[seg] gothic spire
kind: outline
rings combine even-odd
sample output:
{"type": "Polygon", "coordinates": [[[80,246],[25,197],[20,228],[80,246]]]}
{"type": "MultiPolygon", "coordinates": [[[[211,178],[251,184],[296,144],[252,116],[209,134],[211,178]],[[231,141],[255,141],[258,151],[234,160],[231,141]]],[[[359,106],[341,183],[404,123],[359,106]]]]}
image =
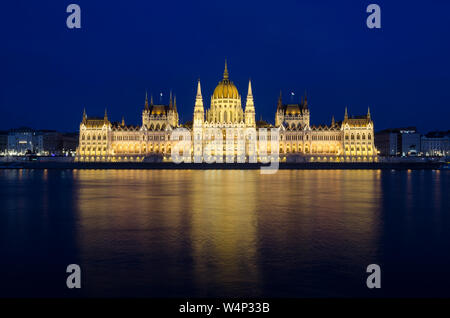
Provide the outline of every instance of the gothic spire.
{"type": "Polygon", "coordinates": [[[367,118],[370,119],[371,117],[370,111],[370,107],[368,107],[367,118]]]}
{"type": "Polygon", "coordinates": [[[229,79],[229,75],[227,67],[227,61],[225,58],[225,66],[224,70],[223,77],[224,80],[228,80],[229,79]]]}
{"type": "Polygon", "coordinates": [[[249,80],[248,92],[246,104],[245,111],[254,111],[254,104],[252,92],[251,80],[249,80]]]}
{"type": "Polygon", "coordinates": [[[345,112],[344,119],[347,120],[348,118],[348,114],[347,105],[345,108],[345,112]]]}
{"type": "Polygon", "coordinates": [[[146,90],[145,101],[145,109],[148,110],[149,109],[148,102],[148,95],[146,90]]]}
{"type": "Polygon", "coordinates": [[[305,88],[304,104],[304,105],[307,109],[308,105],[307,98],[307,93],[305,88]]]}
{"type": "Polygon", "coordinates": [[[280,110],[282,107],[282,92],[280,89],[280,93],[277,104],[277,110],[280,110]]]}
{"type": "Polygon", "coordinates": [[[107,121],[108,120],[107,113],[107,108],[105,108],[104,119],[104,121],[107,121]]]}
{"type": "Polygon", "coordinates": [[[200,98],[202,97],[201,91],[201,88],[200,79],[198,79],[197,93],[197,97],[201,97],[200,98]]]}
{"type": "Polygon", "coordinates": [[[201,90],[200,78],[199,80],[198,78],[197,91],[194,108],[194,124],[196,123],[198,124],[203,122],[204,120],[204,113],[203,100],[201,90]]]}
{"type": "Polygon", "coordinates": [[[177,112],[176,97],[176,95],[174,95],[174,111],[177,112]]]}
{"type": "Polygon", "coordinates": [[[153,96],[151,93],[150,104],[152,107],[153,105],[153,96]]]}

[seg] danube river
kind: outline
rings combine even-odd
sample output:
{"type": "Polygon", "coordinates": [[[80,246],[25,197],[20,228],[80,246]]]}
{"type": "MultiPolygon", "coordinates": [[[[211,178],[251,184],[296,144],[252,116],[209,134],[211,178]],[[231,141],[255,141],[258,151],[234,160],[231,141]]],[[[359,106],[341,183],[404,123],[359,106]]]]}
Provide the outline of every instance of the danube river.
{"type": "Polygon", "coordinates": [[[388,170],[282,170],[273,175],[262,175],[256,170],[170,170],[0,170],[0,296],[81,297],[216,297],[363,297],[450,296],[450,206],[449,202],[450,172],[435,170],[394,171],[388,170]],[[66,286],[66,267],[70,264],[79,264],[82,272],[82,289],[69,291],[66,286]],[[369,290],[366,286],[366,266],[373,263],[381,266],[381,289],[369,290]]]}

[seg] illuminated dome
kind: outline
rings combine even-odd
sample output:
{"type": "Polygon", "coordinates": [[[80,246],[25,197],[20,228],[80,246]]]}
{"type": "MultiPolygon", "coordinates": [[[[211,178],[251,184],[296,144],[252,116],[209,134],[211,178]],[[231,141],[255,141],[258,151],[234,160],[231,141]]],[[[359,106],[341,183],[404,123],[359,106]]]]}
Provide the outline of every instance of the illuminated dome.
{"type": "Polygon", "coordinates": [[[215,89],[213,94],[213,98],[215,99],[224,98],[231,98],[235,99],[239,98],[239,94],[237,89],[235,85],[229,80],[229,76],[227,68],[227,64],[225,62],[225,68],[223,76],[223,80],[219,82],[219,83],[215,89]]]}
{"type": "Polygon", "coordinates": [[[211,104],[210,108],[206,113],[206,118],[207,122],[216,124],[220,123],[221,124],[244,123],[244,113],[241,102],[241,97],[235,85],[230,81],[226,61],[225,62],[225,67],[223,75],[223,79],[219,83],[215,89],[211,97],[211,104]]]}

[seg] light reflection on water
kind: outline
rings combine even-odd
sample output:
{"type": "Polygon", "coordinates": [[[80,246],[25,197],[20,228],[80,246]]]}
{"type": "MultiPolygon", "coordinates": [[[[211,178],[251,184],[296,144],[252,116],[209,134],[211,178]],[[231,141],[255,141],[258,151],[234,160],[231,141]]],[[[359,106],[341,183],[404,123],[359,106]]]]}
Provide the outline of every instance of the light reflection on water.
{"type": "Polygon", "coordinates": [[[420,171],[402,172],[362,170],[282,170],[273,175],[260,175],[259,171],[219,170],[78,170],[54,171],[12,170],[0,172],[2,205],[4,209],[0,215],[2,245],[0,250],[6,261],[0,269],[4,272],[12,271],[7,289],[0,289],[0,295],[29,295],[71,296],[60,284],[65,280],[65,264],[76,263],[81,265],[83,272],[83,288],[75,295],[88,296],[217,296],[226,297],[276,296],[299,297],[328,296],[369,296],[448,295],[447,289],[435,285],[446,281],[440,276],[450,264],[447,251],[450,247],[448,205],[449,174],[445,172],[420,171]],[[365,288],[366,266],[372,263],[381,264],[383,271],[383,289],[375,293],[365,288]],[[36,283],[24,293],[20,286],[29,282],[29,267],[31,263],[36,283]],[[429,273],[421,280],[408,283],[406,277],[420,273],[429,273]],[[432,283],[433,289],[423,290],[432,283]]]}
{"type": "MultiPolygon", "coordinates": [[[[327,259],[336,259],[356,265],[375,257],[378,241],[379,214],[378,207],[381,196],[379,171],[280,171],[275,175],[260,175],[258,171],[164,171],[109,170],[103,171],[74,171],[78,192],[78,210],[81,228],[78,235],[83,260],[95,259],[106,267],[112,262],[118,262],[114,275],[127,275],[132,270],[140,275],[139,279],[170,293],[193,288],[192,293],[203,295],[222,293],[228,296],[239,294],[262,296],[266,287],[277,282],[265,282],[261,272],[261,266],[274,267],[283,280],[288,280],[291,271],[296,271],[299,266],[312,271],[327,263],[327,259]],[[159,272],[165,272],[161,277],[145,266],[156,263],[159,272]],[[133,258],[133,263],[120,261],[133,258]],[[325,254],[317,253],[317,250],[329,251],[325,254]],[[162,276],[169,279],[159,281],[162,276]]],[[[107,269],[99,265],[88,268],[97,278],[107,269]]],[[[342,275],[352,274],[352,266],[342,269],[342,275]]],[[[108,283],[104,281],[96,286],[103,286],[108,283]]],[[[135,281],[130,282],[130,290],[135,281]]]]}

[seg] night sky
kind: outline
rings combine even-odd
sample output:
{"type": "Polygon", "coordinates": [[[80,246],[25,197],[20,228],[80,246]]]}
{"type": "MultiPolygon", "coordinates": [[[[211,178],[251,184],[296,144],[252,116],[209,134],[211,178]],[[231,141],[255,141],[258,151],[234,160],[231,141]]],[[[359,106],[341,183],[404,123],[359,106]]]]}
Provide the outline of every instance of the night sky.
{"type": "Polygon", "coordinates": [[[106,106],[111,120],[119,122],[124,114],[126,123],[140,124],[146,89],[159,102],[159,93],[163,92],[163,101],[167,104],[170,88],[175,93],[182,122],[192,119],[197,78],[201,78],[204,101],[208,108],[213,90],[222,77],[224,61],[227,57],[231,80],[237,85],[245,103],[248,81],[251,77],[257,115],[273,123],[277,98],[281,88],[285,102],[291,102],[290,91],[297,102],[306,89],[309,98],[312,124],[329,124],[333,115],[339,120],[343,119],[345,105],[351,115],[366,114],[369,105],[377,130],[390,127],[417,126],[421,132],[450,129],[450,1],[233,1],[95,1],[91,0],[51,1],[15,1],[2,2],[0,14],[0,130],[25,126],[41,129],[55,129],[63,131],[77,131],[85,107],[89,116],[102,116],[106,106]],[[66,24],[66,6],[74,2],[81,6],[81,29],[67,29],[66,24]],[[377,2],[381,7],[381,29],[368,29],[366,25],[366,6],[377,2]]]}

